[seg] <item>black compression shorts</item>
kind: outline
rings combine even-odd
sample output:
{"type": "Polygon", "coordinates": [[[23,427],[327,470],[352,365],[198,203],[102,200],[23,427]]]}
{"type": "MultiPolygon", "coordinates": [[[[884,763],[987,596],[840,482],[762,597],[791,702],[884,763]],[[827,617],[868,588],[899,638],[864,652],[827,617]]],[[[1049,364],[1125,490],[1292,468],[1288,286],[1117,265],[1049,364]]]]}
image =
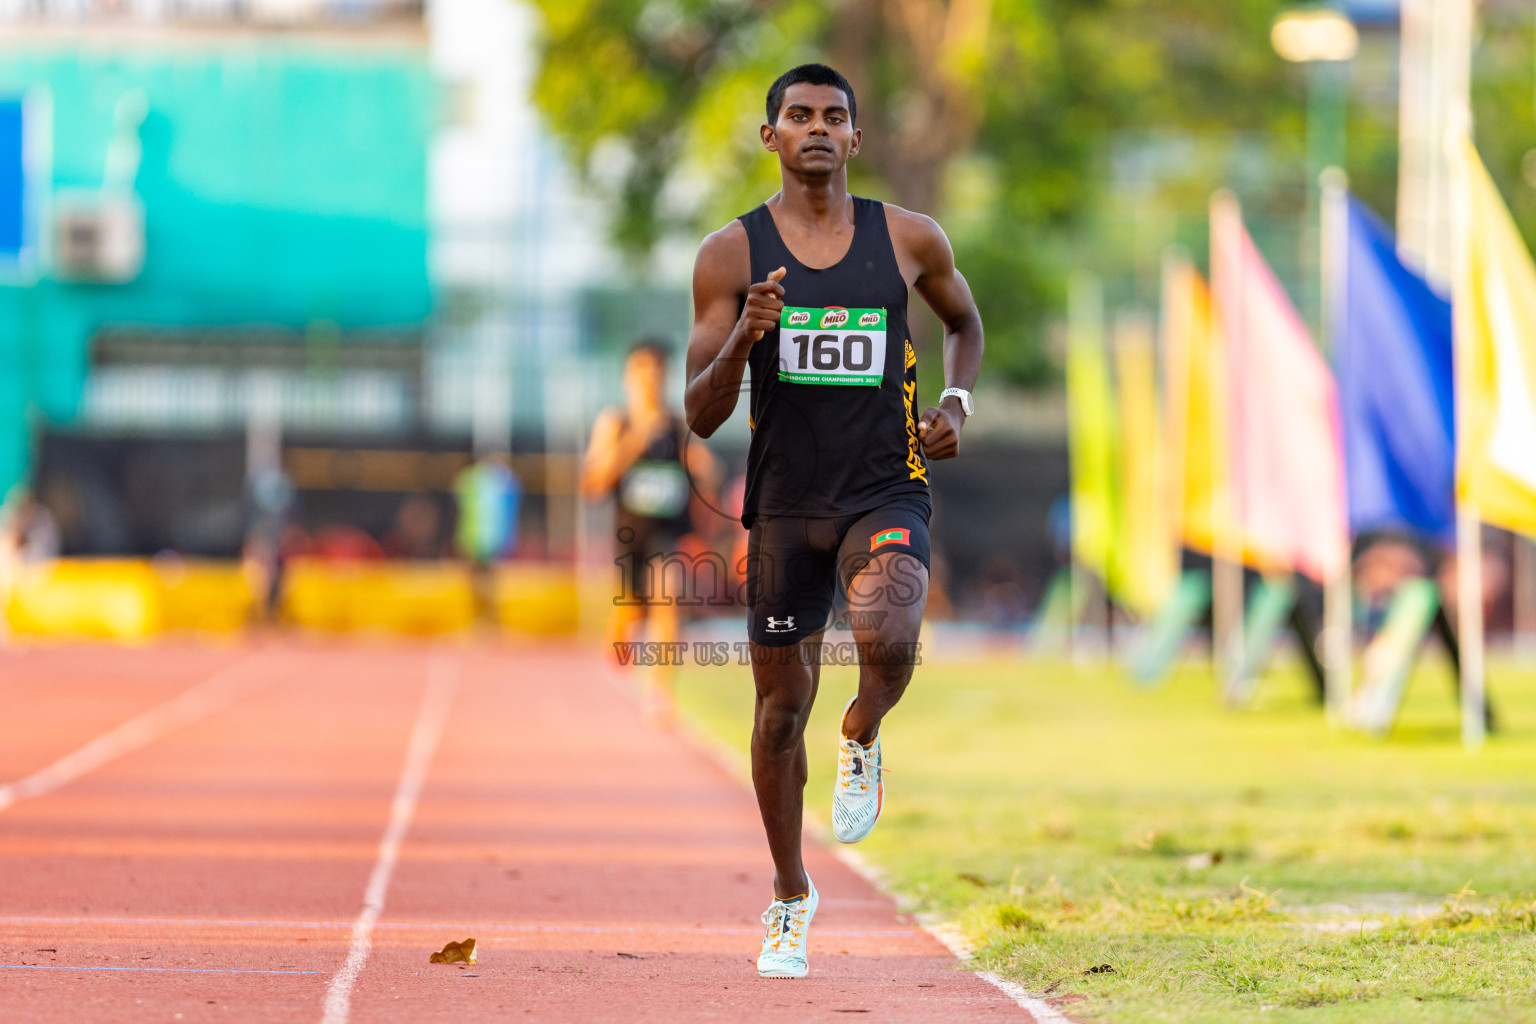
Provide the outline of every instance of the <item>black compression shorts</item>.
{"type": "Polygon", "coordinates": [[[663,561],[679,551],[682,533],[666,521],[637,519],[621,525],[617,531],[617,556],[615,560],[620,572],[620,593],[616,603],[628,605],[648,605],[667,602],[660,578],[664,570],[663,561]]]}
{"type": "MultiPolygon", "coordinates": [[[[914,555],[927,569],[929,562],[929,502],[920,499],[900,498],[869,511],[835,517],[757,516],[749,532],[746,586],[749,638],[756,644],[779,647],[793,645],[825,628],[839,584],[844,588],[875,556],[894,550],[914,555]]],[[[921,600],[921,583],[894,566],[889,579],[870,584],[886,587],[892,599],[921,600]]],[[[849,594],[850,612],[858,614],[861,594],[849,594]]]]}

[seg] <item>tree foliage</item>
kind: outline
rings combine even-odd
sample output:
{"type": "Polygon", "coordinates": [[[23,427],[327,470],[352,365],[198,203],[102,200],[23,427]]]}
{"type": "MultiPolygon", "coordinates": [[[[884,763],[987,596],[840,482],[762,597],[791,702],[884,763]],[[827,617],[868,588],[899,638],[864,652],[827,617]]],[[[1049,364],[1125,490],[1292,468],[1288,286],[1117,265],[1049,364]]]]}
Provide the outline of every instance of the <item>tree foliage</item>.
{"type": "Polygon", "coordinates": [[[777,164],[757,140],[766,88],[779,73],[797,63],[820,59],[844,71],[857,91],[864,150],[850,168],[853,190],[941,217],[987,319],[989,364],[1023,384],[1050,373],[1041,338],[1041,322],[1060,308],[1065,276],[1127,153],[1156,153],[1172,137],[1199,155],[1158,171],[1157,202],[1202,205],[1238,151],[1253,138],[1301,153],[1301,91],[1269,47],[1268,30],[1279,0],[646,0],[534,0],[546,18],[535,99],[591,184],[610,198],[614,242],[638,260],[669,232],[710,230],[777,191],[777,164]]]}

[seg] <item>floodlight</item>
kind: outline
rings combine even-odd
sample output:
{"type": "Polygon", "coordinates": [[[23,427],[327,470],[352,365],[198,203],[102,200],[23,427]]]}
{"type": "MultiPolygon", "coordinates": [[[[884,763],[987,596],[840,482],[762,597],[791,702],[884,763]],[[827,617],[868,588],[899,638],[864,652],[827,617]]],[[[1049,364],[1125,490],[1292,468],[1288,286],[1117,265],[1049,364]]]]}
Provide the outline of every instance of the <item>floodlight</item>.
{"type": "Polygon", "coordinates": [[[1271,41],[1280,57],[1293,62],[1340,61],[1352,59],[1358,50],[1359,37],[1354,23],[1341,12],[1326,8],[1304,8],[1290,11],[1281,15],[1272,26],[1271,41]]]}

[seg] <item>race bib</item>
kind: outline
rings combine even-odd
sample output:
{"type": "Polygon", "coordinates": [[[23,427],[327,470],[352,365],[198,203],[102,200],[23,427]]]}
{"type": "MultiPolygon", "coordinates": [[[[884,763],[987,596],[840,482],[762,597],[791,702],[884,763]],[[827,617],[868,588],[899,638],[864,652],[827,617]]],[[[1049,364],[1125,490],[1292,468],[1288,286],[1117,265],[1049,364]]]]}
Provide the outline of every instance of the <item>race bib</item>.
{"type": "Polygon", "coordinates": [[[886,312],[882,309],[806,308],[786,307],[781,312],[779,351],[779,379],[801,384],[879,386],[883,380],[886,342],[886,312]]]}
{"type": "Polygon", "coordinates": [[[663,519],[677,517],[687,508],[690,491],[689,477],[681,463],[639,461],[626,473],[620,487],[619,500],[624,509],[636,515],[663,519]]]}

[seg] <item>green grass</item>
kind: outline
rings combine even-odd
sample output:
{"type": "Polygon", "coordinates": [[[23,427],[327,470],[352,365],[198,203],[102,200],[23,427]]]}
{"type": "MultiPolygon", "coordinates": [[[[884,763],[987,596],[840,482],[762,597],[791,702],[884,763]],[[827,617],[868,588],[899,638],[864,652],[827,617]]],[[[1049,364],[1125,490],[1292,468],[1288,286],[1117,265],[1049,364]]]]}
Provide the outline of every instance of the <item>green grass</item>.
{"type": "MultiPolygon", "coordinates": [[[[1432,658],[1415,677],[1399,728],[1384,742],[1328,729],[1293,670],[1271,672],[1252,711],[1222,710],[1208,670],[1191,663],[1162,688],[1138,690],[1113,667],[1075,669],[1062,663],[993,661],[926,665],[884,727],[888,803],[879,829],[858,848],[913,909],[957,922],[978,948],[980,964],[1056,998],[1077,1019],[1117,1022],[1316,1021],[1536,1021],[1536,672],[1495,664],[1491,686],[1505,729],[1476,755],[1463,752],[1446,667],[1432,658]]],[[[697,723],[740,751],[747,747],[752,692],[749,668],[686,668],[678,683],[681,706],[697,723]]],[[[810,727],[810,807],[824,819],[834,771],[837,715],[856,685],[855,669],[829,667],[810,727]]]]}

